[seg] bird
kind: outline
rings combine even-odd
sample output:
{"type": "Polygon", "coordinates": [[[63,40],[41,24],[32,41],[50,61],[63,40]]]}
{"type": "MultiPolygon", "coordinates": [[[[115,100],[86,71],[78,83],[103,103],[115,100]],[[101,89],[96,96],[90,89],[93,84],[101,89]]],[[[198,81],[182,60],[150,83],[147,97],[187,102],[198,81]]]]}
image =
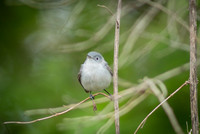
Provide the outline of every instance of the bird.
{"type": "Polygon", "coordinates": [[[87,56],[85,62],[81,65],[80,70],[78,74],[78,80],[85,91],[86,93],[90,93],[90,99],[94,101],[94,97],[91,92],[93,91],[97,91],[104,90],[110,96],[112,95],[105,89],[110,85],[112,78],[113,74],[111,69],[108,64],[104,59],[104,58],[100,53],[93,51],[92,51],[87,54],[87,56]]]}

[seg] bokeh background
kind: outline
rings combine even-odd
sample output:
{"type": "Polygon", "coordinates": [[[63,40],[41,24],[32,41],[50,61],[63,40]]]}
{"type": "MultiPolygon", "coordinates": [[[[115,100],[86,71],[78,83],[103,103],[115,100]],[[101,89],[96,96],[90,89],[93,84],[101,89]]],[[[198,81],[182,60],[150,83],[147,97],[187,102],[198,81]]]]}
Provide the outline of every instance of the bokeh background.
{"type": "MultiPolygon", "coordinates": [[[[112,102],[97,103],[98,112],[93,112],[92,104],[84,108],[75,109],[63,115],[50,119],[32,124],[22,125],[15,124],[1,125],[5,121],[27,121],[43,117],[50,114],[35,114],[29,115],[24,112],[33,109],[38,109],[53,108],[76,103],[88,97],[78,82],[77,75],[79,71],[80,65],[84,62],[86,55],[89,51],[97,51],[101,53],[112,68],[113,62],[114,28],[115,22],[114,16],[117,5],[117,0],[19,0],[1,0],[0,3],[0,122],[1,124],[0,133],[17,134],[72,134],[95,133],[99,132],[108,134],[115,133],[115,127],[113,121],[107,122],[111,117],[105,118],[98,118],[98,115],[105,115],[113,110],[112,102]],[[106,122],[108,127],[101,128],[106,122]],[[103,7],[100,5],[105,5],[109,10],[103,7]]],[[[124,0],[122,5],[119,60],[119,91],[126,91],[127,88],[133,87],[145,81],[144,78],[161,78],[159,75],[177,68],[181,69],[163,76],[159,81],[162,86],[166,95],[169,95],[189,78],[189,43],[189,16],[188,0],[156,0],[152,1],[144,0],[124,0]],[[179,68],[185,64],[184,68],[179,68]]],[[[150,89],[146,89],[146,98],[120,117],[120,130],[122,134],[133,133],[139,124],[151,110],[159,104],[158,98],[154,95],[150,89]]],[[[190,113],[189,85],[182,89],[168,101],[184,133],[188,133],[191,128],[190,113]]],[[[138,133],[148,134],[155,133],[171,134],[175,132],[162,106],[148,119],[144,126],[138,133]]],[[[140,96],[132,94],[120,103],[120,107],[125,106],[126,102],[131,101],[140,96]]],[[[200,20],[199,11],[200,2],[197,0],[198,22],[197,33],[199,42],[199,24],[200,20]]],[[[113,93],[112,84],[107,91],[113,93]]],[[[199,79],[200,70],[198,69],[198,77],[199,79]]],[[[103,96],[97,96],[96,99],[100,98],[103,96]]],[[[199,57],[199,46],[198,48],[198,59],[199,57]]]]}

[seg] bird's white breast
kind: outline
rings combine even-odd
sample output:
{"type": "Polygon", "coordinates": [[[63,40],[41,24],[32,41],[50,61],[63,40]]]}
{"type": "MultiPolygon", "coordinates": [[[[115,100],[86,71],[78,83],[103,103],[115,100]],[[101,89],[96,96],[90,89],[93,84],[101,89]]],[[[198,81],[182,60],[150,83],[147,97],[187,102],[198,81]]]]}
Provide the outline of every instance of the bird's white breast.
{"type": "Polygon", "coordinates": [[[110,84],[112,77],[110,73],[107,69],[105,65],[103,64],[96,63],[95,61],[86,61],[83,65],[81,77],[81,82],[84,88],[88,91],[96,91],[101,90],[107,88],[110,84]]]}

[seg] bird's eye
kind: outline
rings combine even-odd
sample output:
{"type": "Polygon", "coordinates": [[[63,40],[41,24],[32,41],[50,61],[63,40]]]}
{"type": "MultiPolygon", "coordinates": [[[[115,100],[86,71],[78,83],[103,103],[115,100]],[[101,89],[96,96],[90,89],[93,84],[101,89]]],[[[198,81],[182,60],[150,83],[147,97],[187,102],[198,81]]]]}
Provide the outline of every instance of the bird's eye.
{"type": "Polygon", "coordinates": [[[96,56],[96,60],[99,60],[98,56],[97,58],[96,56]]]}

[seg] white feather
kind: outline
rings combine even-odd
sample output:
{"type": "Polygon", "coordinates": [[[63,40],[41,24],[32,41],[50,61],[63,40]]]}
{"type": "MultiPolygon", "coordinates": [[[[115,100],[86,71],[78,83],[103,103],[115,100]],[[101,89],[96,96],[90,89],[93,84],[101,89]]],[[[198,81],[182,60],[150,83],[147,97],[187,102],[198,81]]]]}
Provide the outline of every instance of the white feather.
{"type": "Polygon", "coordinates": [[[97,62],[91,59],[87,58],[85,62],[82,67],[81,82],[84,88],[88,91],[95,91],[102,90],[108,87],[110,84],[112,77],[110,73],[107,69],[106,66],[106,62],[104,61],[100,63],[97,62]]]}

